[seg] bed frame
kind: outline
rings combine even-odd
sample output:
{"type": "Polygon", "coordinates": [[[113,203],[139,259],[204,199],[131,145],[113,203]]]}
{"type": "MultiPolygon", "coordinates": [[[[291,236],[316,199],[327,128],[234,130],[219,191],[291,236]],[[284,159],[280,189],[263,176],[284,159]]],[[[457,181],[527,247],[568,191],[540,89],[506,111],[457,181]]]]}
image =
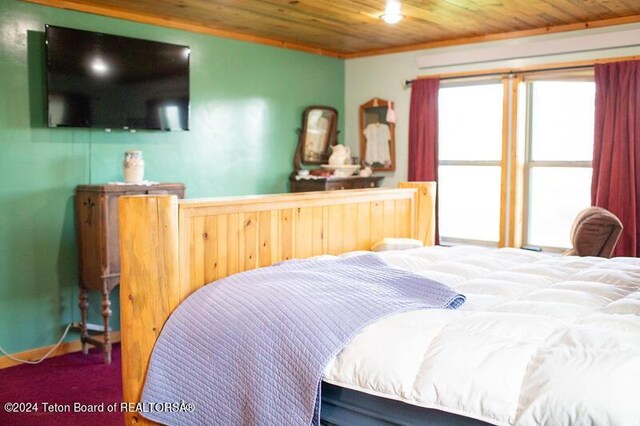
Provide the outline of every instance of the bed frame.
{"type": "MultiPolygon", "coordinates": [[[[337,254],[354,250],[369,250],[372,244],[384,237],[407,237],[420,239],[427,245],[433,245],[435,225],[431,219],[435,212],[435,182],[405,182],[397,189],[369,189],[225,198],[180,200],[170,195],[128,196],[120,197],[121,315],[121,335],[124,402],[139,403],[152,349],[165,322],[171,313],[184,298],[205,284],[238,272],[265,266],[292,258],[304,258],[322,254],[337,254]]],[[[125,413],[126,424],[153,424],[136,413],[125,413]]]]}

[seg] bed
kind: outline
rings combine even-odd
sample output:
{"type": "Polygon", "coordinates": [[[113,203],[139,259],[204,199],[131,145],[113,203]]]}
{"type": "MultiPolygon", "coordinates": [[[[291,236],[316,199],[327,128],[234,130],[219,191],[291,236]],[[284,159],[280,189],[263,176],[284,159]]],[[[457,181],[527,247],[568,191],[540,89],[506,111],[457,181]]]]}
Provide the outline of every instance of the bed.
{"type": "MultiPolygon", "coordinates": [[[[379,256],[393,266],[426,275],[469,295],[468,303],[456,311],[426,311],[401,313],[367,327],[334,359],[324,372],[323,420],[331,424],[422,424],[426,421],[453,424],[554,424],[559,423],[638,424],[640,384],[640,263],[635,259],[613,259],[553,257],[517,250],[483,251],[435,247],[398,252],[385,252],[379,256]],[[518,396],[511,391],[528,386],[533,389],[518,396]],[[455,340],[465,333],[467,339],[455,340]]],[[[433,244],[434,185],[430,183],[404,183],[400,189],[364,190],[208,200],[179,200],[166,196],[125,197],[120,200],[122,272],[121,299],[124,401],[140,401],[151,352],[167,319],[184,298],[207,283],[240,272],[290,259],[365,250],[382,237],[412,237],[433,244]]],[[[127,413],[127,423],[149,423],[137,413],[127,413]]]]}

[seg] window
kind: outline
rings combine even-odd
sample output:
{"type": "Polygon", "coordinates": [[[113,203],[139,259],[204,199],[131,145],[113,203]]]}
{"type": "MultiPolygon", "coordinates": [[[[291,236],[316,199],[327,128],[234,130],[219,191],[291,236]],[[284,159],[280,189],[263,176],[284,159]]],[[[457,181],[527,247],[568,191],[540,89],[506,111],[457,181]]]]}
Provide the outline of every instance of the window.
{"type": "Polygon", "coordinates": [[[526,215],[524,240],[527,245],[570,248],[569,232],[573,221],[580,210],[590,206],[590,191],[591,185],[595,95],[595,84],[591,81],[566,81],[535,81],[526,83],[529,129],[526,139],[525,190],[527,195],[525,199],[526,215]]]}
{"type": "Polygon", "coordinates": [[[438,173],[439,187],[439,221],[440,233],[444,241],[461,239],[481,241],[498,242],[499,234],[502,140],[503,84],[494,81],[487,84],[468,86],[441,88],[439,92],[439,165],[438,173]]]}
{"type": "Polygon", "coordinates": [[[595,89],[591,70],[568,74],[535,74],[462,85],[443,84],[439,94],[439,221],[441,238],[444,243],[460,241],[519,246],[528,245],[559,249],[570,247],[569,234],[572,222],[579,211],[590,205],[591,163],[593,144],[595,89]]]}

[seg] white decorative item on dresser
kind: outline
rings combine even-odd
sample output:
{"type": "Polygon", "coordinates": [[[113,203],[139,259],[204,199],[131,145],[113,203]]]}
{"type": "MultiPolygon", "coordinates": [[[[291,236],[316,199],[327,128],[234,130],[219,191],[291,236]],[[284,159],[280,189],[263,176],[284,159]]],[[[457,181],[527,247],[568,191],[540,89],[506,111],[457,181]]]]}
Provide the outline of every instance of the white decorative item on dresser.
{"type": "Polygon", "coordinates": [[[129,150],[125,152],[125,156],[123,165],[123,169],[124,181],[128,183],[141,183],[144,178],[144,167],[145,165],[143,157],[142,151],[138,150],[129,150]]]}
{"type": "Polygon", "coordinates": [[[332,153],[329,158],[329,166],[336,166],[351,165],[351,155],[350,148],[344,145],[338,144],[331,147],[332,153]]]}

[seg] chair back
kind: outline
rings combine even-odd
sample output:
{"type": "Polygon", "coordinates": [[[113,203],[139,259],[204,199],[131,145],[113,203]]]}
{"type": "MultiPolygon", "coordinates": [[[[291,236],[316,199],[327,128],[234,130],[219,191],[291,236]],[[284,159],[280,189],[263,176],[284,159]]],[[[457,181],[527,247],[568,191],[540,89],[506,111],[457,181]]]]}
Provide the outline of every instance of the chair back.
{"type": "Polygon", "coordinates": [[[589,207],[578,214],[572,226],[571,233],[571,241],[574,247],[567,252],[566,255],[591,256],[610,258],[620,237],[623,227],[622,223],[614,214],[603,208],[597,207],[589,207]]]}

